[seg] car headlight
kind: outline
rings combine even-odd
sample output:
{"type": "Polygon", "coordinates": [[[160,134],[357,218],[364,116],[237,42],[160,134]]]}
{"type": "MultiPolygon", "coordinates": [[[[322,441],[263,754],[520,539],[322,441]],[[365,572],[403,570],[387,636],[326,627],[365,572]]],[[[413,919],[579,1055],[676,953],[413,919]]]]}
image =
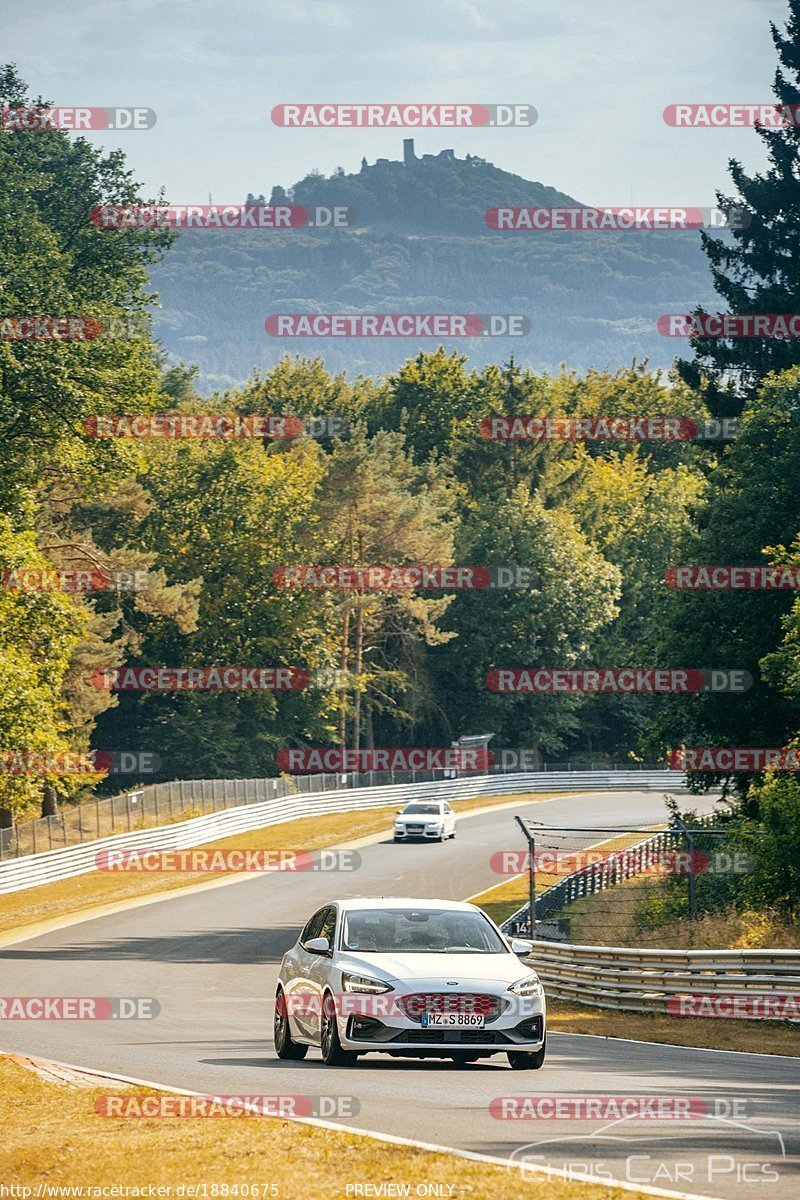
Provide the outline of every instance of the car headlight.
{"type": "Polygon", "coordinates": [[[394,990],[391,986],[380,980],[361,975],[342,972],[342,984],[344,991],[348,992],[377,994],[394,990]]]}
{"type": "Polygon", "coordinates": [[[543,996],[543,987],[538,977],[535,973],[531,973],[509,986],[508,990],[515,995],[523,997],[543,996]]]}
{"type": "Polygon", "coordinates": [[[429,822],[426,827],[428,830],[432,830],[436,831],[442,828],[442,822],[429,822]]]}

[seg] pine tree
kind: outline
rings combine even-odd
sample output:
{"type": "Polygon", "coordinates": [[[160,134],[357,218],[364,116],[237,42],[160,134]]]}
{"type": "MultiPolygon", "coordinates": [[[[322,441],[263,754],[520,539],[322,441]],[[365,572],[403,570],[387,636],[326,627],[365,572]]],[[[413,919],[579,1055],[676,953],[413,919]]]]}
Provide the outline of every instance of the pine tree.
{"type": "MultiPolygon", "coordinates": [[[[770,164],[765,173],[748,176],[738,160],[730,160],[729,171],[739,197],[716,194],[721,209],[732,219],[731,238],[722,238],[702,232],[703,247],[710,264],[716,290],[727,303],[727,310],[735,314],[800,313],[800,268],[795,257],[800,241],[800,0],[789,0],[790,16],[784,33],[771,23],[772,35],[780,60],[772,87],[786,124],[775,128],[757,127],[757,133],[767,146],[770,164]],[[743,211],[746,215],[739,229],[732,214],[743,211]]],[[[702,388],[712,411],[721,416],[737,415],[748,396],[752,395],[769,372],[783,370],[800,362],[800,338],[739,338],[728,340],[700,337],[691,339],[696,359],[678,363],[679,373],[690,385],[702,388]]]]}

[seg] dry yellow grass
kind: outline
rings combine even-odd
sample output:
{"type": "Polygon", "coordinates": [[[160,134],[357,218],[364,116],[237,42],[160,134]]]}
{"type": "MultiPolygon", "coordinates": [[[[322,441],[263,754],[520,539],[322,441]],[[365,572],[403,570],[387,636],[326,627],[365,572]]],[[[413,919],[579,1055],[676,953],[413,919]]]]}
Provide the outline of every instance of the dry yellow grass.
{"type": "Polygon", "coordinates": [[[640,929],[635,924],[635,912],[639,901],[644,899],[650,890],[656,892],[665,888],[664,881],[657,878],[647,880],[631,879],[608,892],[574,901],[565,914],[570,920],[570,940],[577,944],[634,945],[640,948],[713,949],[800,949],[800,927],[770,912],[741,911],[727,910],[701,915],[691,927],[687,920],[673,920],[640,929]]]}
{"type": "MultiPolygon", "coordinates": [[[[212,875],[156,873],[141,876],[125,873],[92,872],[85,875],[19,892],[0,896],[0,933],[32,923],[90,910],[95,907],[160,893],[222,878],[226,872],[216,872],[212,875]]],[[[281,849],[316,850],[381,832],[391,836],[394,808],[386,807],[375,810],[363,810],[304,818],[208,843],[208,848],[277,850],[281,849]]],[[[559,792],[488,797],[452,802],[457,811],[466,812],[480,807],[511,805],[555,798],[559,792]]]]}
{"type": "MultiPolygon", "coordinates": [[[[274,1196],[287,1200],[339,1200],[353,1184],[409,1183],[412,1196],[418,1184],[450,1185],[453,1198],[492,1196],[493,1200],[518,1200],[522,1190],[529,1200],[634,1200],[639,1193],[548,1178],[522,1183],[518,1172],[439,1153],[388,1144],[373,1139],[272,1118],[229,1118],[111,1119],[94,1114],[94,1099],[105,1092],[119,1092],[118,1085],[92,1090],[48,1083],[0,1056],[0,1092],[3,1096],[3,1137],[0,1143],[0,1179],[6,1185],[35,1188],[39,1185],[101,1187],[112,1185],[139,1187],[206,1183],[209,1199],[214,1185],[244,1185],[258,1185],[258,1198],[274,1196]]],[[[139,1088],[132,1095],[148,1094],[139,1088]]]]}

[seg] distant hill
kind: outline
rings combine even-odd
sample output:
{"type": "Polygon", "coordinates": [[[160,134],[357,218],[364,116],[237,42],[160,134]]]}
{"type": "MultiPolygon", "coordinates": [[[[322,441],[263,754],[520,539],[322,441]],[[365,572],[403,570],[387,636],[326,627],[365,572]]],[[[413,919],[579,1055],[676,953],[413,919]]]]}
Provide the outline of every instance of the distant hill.
{"type": "Polygon", "coordinates": [[[162,299],[155,332],[172,357],[199,364],[203,392],[241,384],[256,367],[271,366],[286,353],[321,354],[331,369],[378,374],[390,372],[421,347],[434,349],[439,340],[402,338],[322,339],[269,337],[264,330],[265,317],[274,312],[455,312],[523,314],[532,322],[526,337],[465,339],[451,344],[467,353],[475,365],[506,359],[512,351],[519,362],[544,370],[556,370],[562,361],[573,367],[620,365],[647,356],[653,365],[667,366],[686,343],[658,335],[655,322],[661,313],[717,306],[698,232],[501,233],[486,228],[485,210],[498,206],[578,206],[581,202],[551,187],[510,174],[473,155],[459,160],[449,151],[417,158],[407,145],[405,162],[381,160],[355,174],[313,172],[290,188],[273,188],[268,202],[355,209],[353,228],[286,231],[198,231],[181,234],[165,261],[153,269],[152,280],[162,299]]]}

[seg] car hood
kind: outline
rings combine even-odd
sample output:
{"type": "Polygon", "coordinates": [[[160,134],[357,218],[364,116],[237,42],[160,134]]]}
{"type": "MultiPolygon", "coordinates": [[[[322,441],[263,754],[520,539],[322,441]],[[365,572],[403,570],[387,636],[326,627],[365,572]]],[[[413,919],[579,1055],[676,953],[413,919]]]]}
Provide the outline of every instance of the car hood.
{"type": "Polygon", "coordinates": [[[492,984],[504,988],[529,974],[532,970],[511,953],[484,954],[398,953],[362,953],[341,953],[335,963],[341,970],[378,976],[414,985],[424,985],[428,988],[440,989],[447,984],[466,989],[492,984]]]}

